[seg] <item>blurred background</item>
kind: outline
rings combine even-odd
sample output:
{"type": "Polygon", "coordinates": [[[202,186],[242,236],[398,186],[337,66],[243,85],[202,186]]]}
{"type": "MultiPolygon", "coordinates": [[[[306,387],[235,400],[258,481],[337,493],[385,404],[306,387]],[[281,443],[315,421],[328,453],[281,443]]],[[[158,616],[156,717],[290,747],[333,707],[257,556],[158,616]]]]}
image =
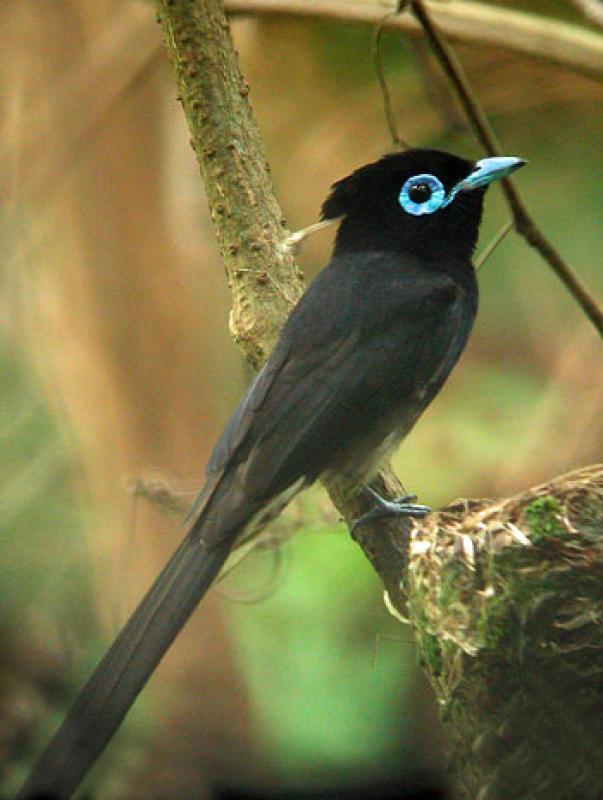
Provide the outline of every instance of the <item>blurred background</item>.
{"type": "MultiPolygon", "coordinates": [[[[199,486],[210,449],[251,376],[227,334],[229,298],[196,166],[151,2],[8,0],[0,5],[1,92],[0,123],[0,566],[0,795],[10,797],[94,665],[181,535],[178,517],[132,491],[142,478],[186,497],[199,486]]],[[[382,603],[380,583],[318,488],[295,503],[274,528],[282,546],[255,552],[206,598],[88,780],[83,796],[104,799],[246,797],[402,797],[446,791],[444,743],[433,701],[418,668],[411,632],[389,617],[382,603]]],[[[517,237],[508,237],[480,272],[481,310],[471,344],[449,383],[399,452],[395,465],[404,482],[432,507],[462,496],[501,496],[600,458],[603,439],[603,348],[590,324],[541,259],[517,237]]],[[[390,140],[371,60],[369,27],[292,19],[236,17],[233,32],[267,147],[277,191],[292,230],[314,222],[331,183],[389,149],[390,140]]],[[[603,88],[597,79],[505,50],[465,43],[456,48],[508,154],[531,161],[517,180],[538,222],[599,298],[603,298],[601,215],[603,203],[603,88]]],[[[481,154],[423,40],[396,33],[383,36],[383,56],[400,131],[414,145],[443,147],[470,158],[481,154]]],[[[492,2],[589,27],[572,2],[492,2]]],[[[481,240],[482,247],[509,217],[499,187],[489,193],[481,240]]],[[[309,281],[329,258],[330,233],[312,238],[300,258],[309,281]]]]}

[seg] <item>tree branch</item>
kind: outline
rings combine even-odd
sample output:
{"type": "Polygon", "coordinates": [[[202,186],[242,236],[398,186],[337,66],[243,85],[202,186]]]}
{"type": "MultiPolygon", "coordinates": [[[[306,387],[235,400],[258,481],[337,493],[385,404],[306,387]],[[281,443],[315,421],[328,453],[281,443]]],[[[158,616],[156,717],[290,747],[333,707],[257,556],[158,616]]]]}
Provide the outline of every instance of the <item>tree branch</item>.
{"type": "Polygon", "coordinates": [[[222,3],[217,0],[197,0],[193,2],[163,0],[158,3],[164,40],[175,70],[179,94],[205,187],[211,215],[232,294],[231,332],[248,361],[257,367],[265,360],[289,311],[302,293],[302,277],[291,256],[281,245],[285,234],[285,223],[274,193],[262,139],[252,116],[248,96],[249,89],[240,73],[222,3]]]}
{"type": "MultiPolygon", "coordinates": [[[[557,251],[531,216],[524,201],[512,181],[507,178],[502,181],[502,186],[513,215],[516,230],[536,249],[561,280],[600,334],[603,338],[603,310],[579,278],[557,251]]],[[[412,0],[411,5],[412,10],[421,24],[431,44],[433,51],[450,81],[464,109],[472,129],[488,155],[492,156],[503,155],[491,125],[473,93],[463,69],[454,52],[449,46],[434,24],[423,0],[412,0]]]]}
{"type": "Polygon", "coordinates": [[[603,28],[603,3],[599,0],[572,0],[574,5],[584,14],[584,16],[598,26],[603,28]]]}
{"type": "MultiPolygon", "coordinates": [[[[428,4],[429,11],[440,28],[451,38],[458,41],[473,42],[509,49],[527,57],[541,59],[598,79],[603,72],[603,36],[589,30],[540,15],[491,6],[484,3],[455,0],[444,2],[437,0],[428,4]]],[[[343,0],[226,0],[226,10],[231,13],[252,13],[320,18],[337,21],[377,24],[389,10],[380,0],[355,1],[343,0]]],[[[389,19],[385,26],[417,35],[421,33],[421,26],[409,15],[389,19]]]]}

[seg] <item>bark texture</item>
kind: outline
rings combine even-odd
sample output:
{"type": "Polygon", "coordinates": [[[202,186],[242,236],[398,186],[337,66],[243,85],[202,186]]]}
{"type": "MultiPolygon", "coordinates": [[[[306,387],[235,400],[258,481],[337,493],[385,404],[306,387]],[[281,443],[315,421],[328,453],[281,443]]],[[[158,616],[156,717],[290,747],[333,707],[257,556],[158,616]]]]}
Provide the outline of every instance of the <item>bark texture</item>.
{"type": "Polygon", "coordinates": [[[158,16],[167,48],[175,70],[178,89],[203,181],[232,295],[231,332],[248,361],[258,368],[262,364],[275,342],[282,323],[302,292],[303,278],[292,257],[281,246],[286,234],[285,221],[276,199],[262,139],[252,116],[248,98],[249,89],[240,72],[222,0],[160,0],[158,16]]]}

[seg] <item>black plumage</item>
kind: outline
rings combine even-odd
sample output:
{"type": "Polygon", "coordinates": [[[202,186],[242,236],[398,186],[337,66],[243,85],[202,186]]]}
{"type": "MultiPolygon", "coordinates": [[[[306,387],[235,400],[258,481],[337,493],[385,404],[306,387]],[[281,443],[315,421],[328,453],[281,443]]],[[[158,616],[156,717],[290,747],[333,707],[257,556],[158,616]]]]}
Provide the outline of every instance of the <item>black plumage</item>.
{"type": "Polygon", "coordinates": [[[471,257],[477,239],[485,184],[521,165],[517,159],[473,163],[435,150],[414,150],[384,157],[336,183],[321,212],[325,219],[341,217],[332,260],[303,296],[284,327],[279,342],[225,428],[209,463],[206,483],[192,507],[188,533],[95,672],[18,797],[27,799],[45,791],[62,798],[69,796],[112,735],[143,685],[218,573],[236,540],[249,535],[277,514],[294,494],[332,471],[344,472],[361,487],[411,428],[442,385],[463,350],[477,311],[478,290],[471,257]]]}

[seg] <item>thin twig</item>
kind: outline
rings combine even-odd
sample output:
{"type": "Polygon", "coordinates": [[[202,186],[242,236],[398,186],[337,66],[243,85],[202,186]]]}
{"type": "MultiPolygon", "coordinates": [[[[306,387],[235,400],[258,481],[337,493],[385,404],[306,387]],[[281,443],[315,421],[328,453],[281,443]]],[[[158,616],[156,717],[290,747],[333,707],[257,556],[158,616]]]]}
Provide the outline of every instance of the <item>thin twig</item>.
{"type": "Polygon", "coordinates": [[[485,263],[508,234],[514,228],[514,221],[511,219],[505,223],[484,248],[475,260],[474,265],[476,270],[481,269],[485,263]]]}
{"type": "Polygon", "coordinates": [[[405,10],[410,0],[401,0],[396,10],[383,16],[375,26],[371,42],[371,57],[383,99],[384,111],[391,137],[393,149],[407,149],[411,145],[400,135],[397,125],[391,99],[391,95],[385,74],[381,54],[381,46],[382,32],[390,20],[397,16],[405,10]]]}
{"type": "Polygon", "coordinates": [[[282,243],[282,247],[286,249],[294,255],[299,254],[305,241],[308,237],[312,236],[337,223],[343,218],[341,216],[332,219],[328,219],[313,223],[303,228],[289,234],[282,243]]]}
{"type": "Polygon", "coordinates": [[[186,492],[175,487],[175,481],[164,478],[154,477],[139,477],[133,483],[125,488],[135,499],[141,497],[164,514],[180,518],[187,512],[194,497],[195,491],[186,492]]]}
{"type": "MultiPolygon", "coordinates": [[[[520,194],[509,179],[504,179],[501,183],[513,215],[515,228],[540,254],[562,281],[603,338],[603,310],[579,278],[550,242],[532,218],[520,194]]],[[[411,9],[421,24],[431,44],[433,51],[449,79],[464,109],[473,131],[489,156],[501,155],[501,148],[486,116],[472,91],[463,69],[454,52],[434,24],[422,0],[411,0],[411,9]]]]}

